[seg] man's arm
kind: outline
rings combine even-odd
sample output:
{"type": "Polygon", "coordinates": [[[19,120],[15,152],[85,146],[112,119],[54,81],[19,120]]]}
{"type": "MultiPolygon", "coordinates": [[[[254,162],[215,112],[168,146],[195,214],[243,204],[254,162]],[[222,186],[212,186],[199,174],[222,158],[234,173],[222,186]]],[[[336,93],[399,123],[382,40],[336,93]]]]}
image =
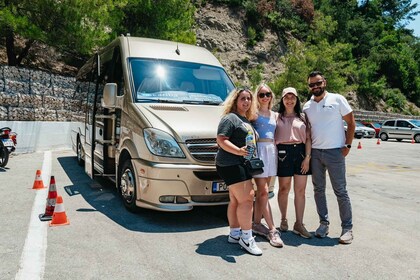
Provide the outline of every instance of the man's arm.
{"type": "MultiPolygon", "coordinates": [[[[346,141],[345,142],[346,145],[351,145],[354,138],[354,134],[356,125],[353,112],[350,113],[342,117],[346,121],[347,125],[346,141]]],[[[343,155],[345,156],[349,153],[350,149],[348,148],[344,148],[343,151],[343,155]]]]}

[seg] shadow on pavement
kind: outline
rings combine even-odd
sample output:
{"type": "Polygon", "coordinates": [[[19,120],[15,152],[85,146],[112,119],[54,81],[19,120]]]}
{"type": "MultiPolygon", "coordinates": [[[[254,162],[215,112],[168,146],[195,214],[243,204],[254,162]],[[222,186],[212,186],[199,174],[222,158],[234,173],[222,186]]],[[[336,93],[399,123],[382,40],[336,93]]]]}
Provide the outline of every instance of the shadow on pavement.
{"type": "Polygon", "coordinates": [[[312,246],[317,246],[330,247],[339,245],[339,241],[338,243],[339,238],[331,238],[327,236],[324,238],[318,238],[314,236],[314,232],[311,232],[313,236],[312,238],[307,239],[299,236],[290,231],[286,231],[288,232],[282,232],[281,235],[281,239],[282,239],[285,246],[292,246],[297,247],[303,244],[306,244],[312,246]]]}
{"type": "Polygon", "coordinates": [[[249,254],[245,250],[241,248],[239,244],[232,244],[227,242],[227,235],[220,235],[210,239],[205,240],[203,243],[197,244],[198,248],[196,249],[196,253],[203,255],[210,256],[217,256],[230,263],[236,263],[235,257],[242,256],[240,255],[249,254]]]}
{"type": "Polygon", "coordinates": [[[76,209],[80,212],[89,212],[98,211],[128,230],[144,232],[163,232],[167,233],[176,232],[185,232],[222,227],[226,227],[228,225],[226,213],[228,206],[195,207],[192,211],[184,212],[162,212],[145,209],[140,209],[135,213],[129,212],[124,206],[114,186],[114,183],[103,178],[92,180],[85,173],[83,168],[77,164],[76,157],[61,157],[57,159],[73,184],[63,187],[69,196],[81,195],[92,208],[86,208],[76,209]]]}

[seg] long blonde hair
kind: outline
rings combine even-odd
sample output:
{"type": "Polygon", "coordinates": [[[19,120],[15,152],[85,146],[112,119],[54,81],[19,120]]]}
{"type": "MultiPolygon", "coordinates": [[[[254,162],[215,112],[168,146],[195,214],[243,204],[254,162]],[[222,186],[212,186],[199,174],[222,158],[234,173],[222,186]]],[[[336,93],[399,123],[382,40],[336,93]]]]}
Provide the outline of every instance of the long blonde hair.
{"type": "Polygon", "coordinates": [[[264,83],[260,83],[262,84],[259,84],[254,93],[255,97],[254,99],[257,100],[256,105],[258,110],[260,107],[261,106],[258,98],[258,94],[259,94],[261,89],[265,87],[266,88],[268,89],[271,94],[271,99],[268,105],[268,109],[272,109],[272,108],[274,104],[275,95],[274,94],[270,87],[266,84],[264,83]]]}
{"type": "Polygon", "coordinates": [[[253,94],[250,89],[244,88],[236,88],[230,92],[223,104],[224,106],[223,115],[226,115],[233,112],[237,112],[237,101],[239,97],[240,94],[244,91],[248,92],[250,93],[251,101],[251,105],[249,109],[246,113],[246,119],[251,120],[255,119],[257,108],[256,110],[255,97],[253,94]]]}

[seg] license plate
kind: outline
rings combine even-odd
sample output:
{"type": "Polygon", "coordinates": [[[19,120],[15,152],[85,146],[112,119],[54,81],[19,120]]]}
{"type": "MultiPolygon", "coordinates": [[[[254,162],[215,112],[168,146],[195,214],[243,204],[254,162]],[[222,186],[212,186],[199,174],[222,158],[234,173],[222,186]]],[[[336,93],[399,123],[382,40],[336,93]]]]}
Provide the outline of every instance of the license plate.
{"type": "Polygon", "coordinates": [[[10,139],[2,139],[3,145],[6,147],[12,147],[14,146],[14,142],[10,139]]]}
{"type": "Polygon", "coordinates": [[[228,190],[228,186],[223,182],[213,182],[212,185],[212,192],[214,193],[223,192],[227,192],[228,190]]]}

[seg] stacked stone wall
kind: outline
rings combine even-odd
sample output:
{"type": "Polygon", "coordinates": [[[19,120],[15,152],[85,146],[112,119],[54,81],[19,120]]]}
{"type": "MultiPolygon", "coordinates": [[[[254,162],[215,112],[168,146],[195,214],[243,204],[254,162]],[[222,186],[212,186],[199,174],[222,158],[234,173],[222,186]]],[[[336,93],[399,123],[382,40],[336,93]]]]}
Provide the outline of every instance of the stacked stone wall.
{"type": "MultiPolygon", "coordinates": [[[[42,71],[10,66],[0,66],[0,121],[55,121],[72,122],[83,121],[84,113],[86,106],[86,88],[79,84],[79,91],[76,91],[76,81],[74,77],[61,76],[42,71]]],[[[418,116],[409,116],[398,114],[365,111],[361,110],[355,110],[355,116],[357,120],[368,120],[381,122],[390,118],[413,118],[420,119],[418,116]]]]}
{"type": "Polygon", "coordinates": [[[34,70],[18,67],[4,66],[0,66],[0,120],[7,121],[80,121],[84,115],[82,107],[85,95],[76,94],[75,87],[76,82],[74,77],[69,77],[61,76],[42,71],[34,70]]]}

